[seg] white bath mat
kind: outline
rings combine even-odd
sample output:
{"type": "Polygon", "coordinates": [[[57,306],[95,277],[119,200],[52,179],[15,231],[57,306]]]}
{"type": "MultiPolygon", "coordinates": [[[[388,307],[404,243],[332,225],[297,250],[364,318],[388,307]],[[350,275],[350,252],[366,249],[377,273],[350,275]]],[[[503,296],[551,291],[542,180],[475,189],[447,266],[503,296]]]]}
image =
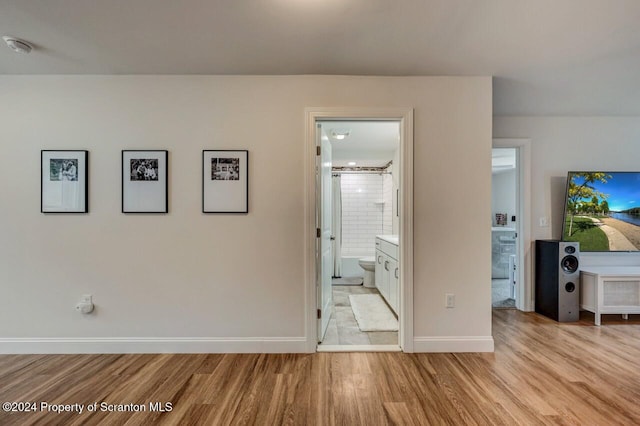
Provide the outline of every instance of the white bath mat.
{"type": "Polygon", "coordinates": [[[379,294],[356,294],[349,296],[352,309],[359,327],[361,331],[398,331],[398,321],[390,309],[379,294]]]}

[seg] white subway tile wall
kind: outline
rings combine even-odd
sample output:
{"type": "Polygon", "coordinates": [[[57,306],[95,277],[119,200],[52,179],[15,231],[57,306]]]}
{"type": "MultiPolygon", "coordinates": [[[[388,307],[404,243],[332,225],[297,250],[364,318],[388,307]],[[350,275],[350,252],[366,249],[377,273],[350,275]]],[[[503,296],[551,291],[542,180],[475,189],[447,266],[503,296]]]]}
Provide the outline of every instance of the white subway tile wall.
{"type": "MultiPolygon", "coordinates": [[[[392,218],[393,212],[393,179],[391,174],[384,174],[383,177],[383,199],[384,203],[383,210],[383,234],[388,235],[393,234],[393,222],[392,218]]],[[[392,166],[391,165],[385,171],[393,173],[392,166]]]]}
{"type": "Polygon", "coordinates": [[[342,234],[342,256],[375,256],[375,236],[383,233],[383,179],[381,175],[375,174],[343,174],[341,179],[343,215],[342,234]]]}

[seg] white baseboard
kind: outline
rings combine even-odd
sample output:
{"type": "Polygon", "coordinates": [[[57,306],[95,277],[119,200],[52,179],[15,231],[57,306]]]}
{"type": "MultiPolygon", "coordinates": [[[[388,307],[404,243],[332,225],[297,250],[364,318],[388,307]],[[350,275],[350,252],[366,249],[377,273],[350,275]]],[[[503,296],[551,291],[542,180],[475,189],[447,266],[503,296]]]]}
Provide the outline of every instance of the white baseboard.
{"type": "MultiPolygon", "coordinates": [[[[305,337],[282,338],[273,338],[0,338],[0,354],[89,354],[112,353],[302,353],[309,352],[309,345],[305,337]]],[[[413,352],[494,352],[494,342],[492,336],[440,336],[438,337],[415,337],[413,352]]],[[[350,351],[356,349],[351,346],[350,351]]],[[[388,351],[389,347],[383,348],[388,351]]]]}
{"type": "Polygon", "coordinates": [[[494,341],[492,336],[439,336],[435,337],[414,337],[414,352],[436,353],[471,352],[494,352],[494,341]]]}
{"type": "Polygon", "coordinates": [[[110,353],[301,353],[306,351],[307,339],[303,337],[284,338],[275,337],[271,338],[0,338],[0,354],[87,354],[110,353]]]}

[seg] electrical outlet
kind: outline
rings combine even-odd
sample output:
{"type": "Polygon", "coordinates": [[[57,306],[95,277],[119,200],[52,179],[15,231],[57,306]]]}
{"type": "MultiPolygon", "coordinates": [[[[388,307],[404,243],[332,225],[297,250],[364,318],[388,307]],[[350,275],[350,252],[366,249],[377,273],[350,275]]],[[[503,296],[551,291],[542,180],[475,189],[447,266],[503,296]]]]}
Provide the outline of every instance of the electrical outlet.
{"type": "Polygon", "coordinates": [[[446,298],[445,307],[448,308],[454,308],[455,306],[455,295],[453,294],[446,294],[446,298]]]}
{"type": "Polygon", "coordinates": [[[549,226],[548,219],[547,217],[540,217],[539,220],[539,226],[542,227],[547,227],[549,226]]]}

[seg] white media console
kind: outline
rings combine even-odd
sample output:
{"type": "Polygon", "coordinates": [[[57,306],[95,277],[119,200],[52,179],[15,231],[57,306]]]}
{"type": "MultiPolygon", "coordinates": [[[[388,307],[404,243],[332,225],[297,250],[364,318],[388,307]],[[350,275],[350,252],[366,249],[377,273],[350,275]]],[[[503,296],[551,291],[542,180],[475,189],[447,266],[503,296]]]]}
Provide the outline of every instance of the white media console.
{"type": "Polygon", "coordinates": [[[624,319],[628,319],[628,314],[640,314],[640,266],[592,266],[581,269],[580,309],[595,313],[595,325],[601,325],[601,314],[622,314],[624,319]]]}

